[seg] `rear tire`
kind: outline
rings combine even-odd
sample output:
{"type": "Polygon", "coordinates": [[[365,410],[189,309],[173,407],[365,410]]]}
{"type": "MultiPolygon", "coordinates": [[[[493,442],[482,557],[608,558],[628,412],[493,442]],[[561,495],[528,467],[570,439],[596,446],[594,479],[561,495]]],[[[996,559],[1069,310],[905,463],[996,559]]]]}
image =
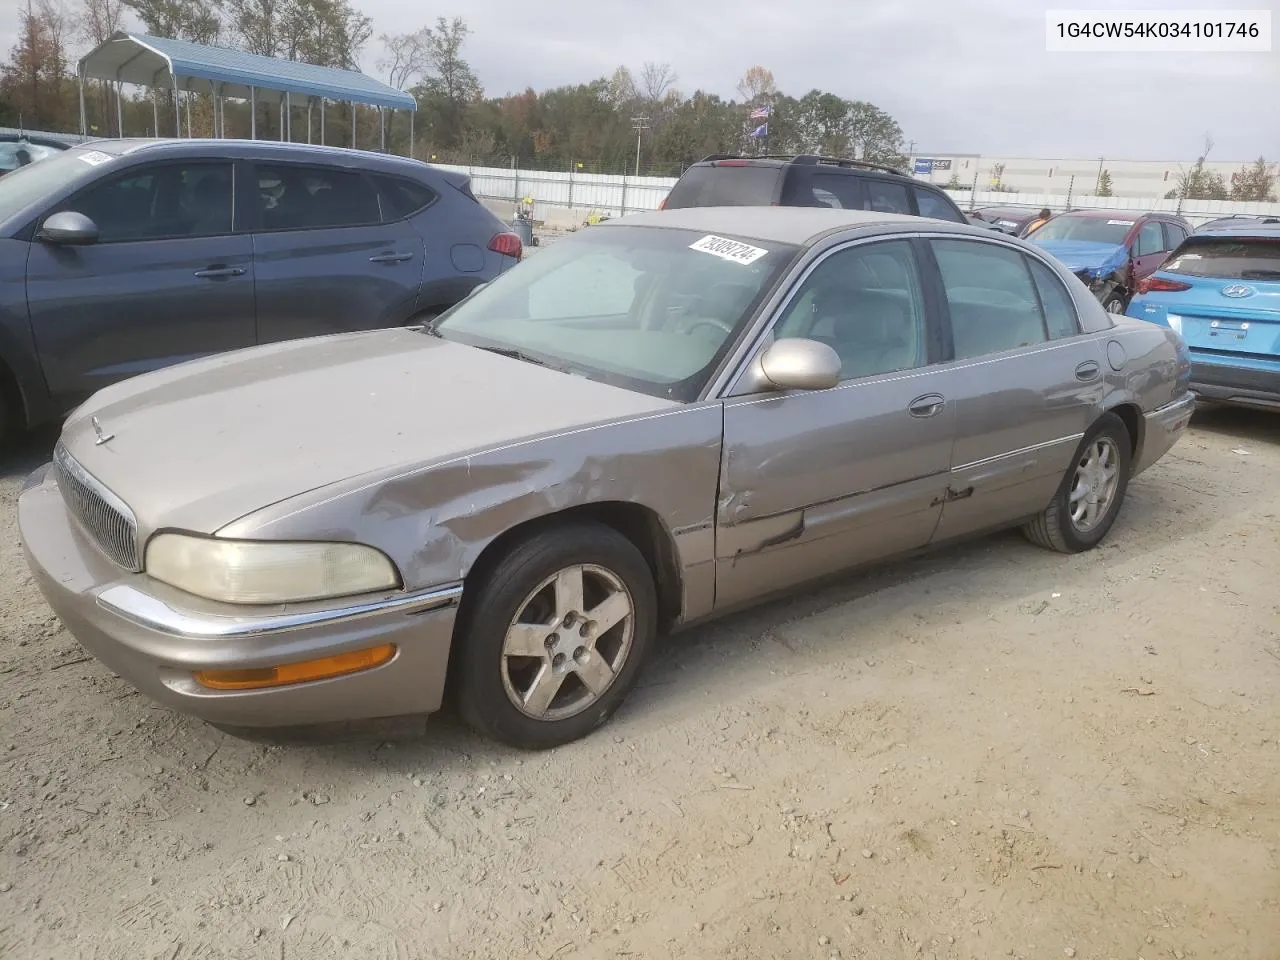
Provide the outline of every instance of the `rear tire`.
{"type": "Polygon", "coordinates": [[[1113,413],[1104,413],[1086,434],[1053,500],[1042,514],[1024,526],[1023,531],[1029,540],[1039,546],[1062,553],[1079,553],[1093,548],[1103,540],[1113,525],[1123,502],[1131,469],[1132,441],[1122,420],[1113,413]]]}
{"type": "Polygon", "coordinates": [[[1110,314],[1115,315],[1123,315],[1127,307],[1127,299],[1121,292],[1114,292],[1107,297],[1102,303],[1103,308],[1110,314]]]}
{"type": "Polygon", "coordinates": [[[597,523],[577,523],[534,536],[512,547],[464,601],[461,628],[455,637],[453,656],[458,664],[457,693],[459,711],[468,724],[484,735],[521,749],[548,749],[580,739],[605,723],[620,705],[635,682],[656,633],[658,609],[653,575],[644,557],[629,540],[611,528],[597,523]]]}

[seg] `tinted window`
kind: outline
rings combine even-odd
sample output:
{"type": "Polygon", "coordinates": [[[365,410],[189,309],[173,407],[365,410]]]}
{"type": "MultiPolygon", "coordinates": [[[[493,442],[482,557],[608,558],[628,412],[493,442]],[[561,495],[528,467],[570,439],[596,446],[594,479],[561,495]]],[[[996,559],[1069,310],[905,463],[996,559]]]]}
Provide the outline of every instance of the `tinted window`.
{"type": "Polygon", "coordinates": [[[950,314],[956,359],[965,359],[1045,342],[1048,337],[1031,275],[1024,257],[1012,249],[978,241],[956,240],[931,240],[941,273],[950,314]]]}
{"type": "Polygon", "coordinates": [[[685,172],[670,193],[665,204],[665,209],[708,206],[767,205],[773,202],[781,168],[775,165],[748,164],[740,166],[717,165],[695,166],[685,172]]]}
{"type": "Polygon", "coordinates": [[[1106,218],[1094,216],[1077,216],[1069,214],[1062,214],[1054,217],[1035,231],[1031,238],[1031,242],[1038,243],[1048,240],[1065,240],[1122,244],[1136,221],[1132,219],[1116,218],[1106,218]]]}
{"type": "Polygon", "coordinates": [[[270,230],[318,229],[376,224],[381,222],[378,194],[370,180],[361,174],[332,168],[299,166],[288,164],[257,164],[257,173],[262,229],[270,230]]]}
{"type": "Polygon", "coordinates": [[[891,183],[881,180],[869,178],[864,182],[868,200],[867,209],[877,211],[912,215],[907,187],[903,184],[891,183]]]}
{"type": "Polygon", "coordinates": [[[891,241],[853,247],[832,253],[814,269],[778,321],[774,332],[779,338],[798,337],[814,338],[831,345],[841,357],[843,379],[871,376],[925,365],[928,356],[925,316],[919,272],[910,245],[905,241],[891,241]]]}
{"type": "MultiPolygon", "coordinates": [[[[828,173],[817,173],[808,178],[815,203],[847,209],[861,209],[861,200],[858,179],[853,176],[828,173]]],[[[797,183],[802,183],[804,178],[798,175],[794,178],[797,183]]],[[[784,198],[784,203],[791,204],[784,198]]]]}
{"type": "Polygon", "coordinates": [[[1161,268],[1161,272],[1169,272],[1198,277],[1233,280],[1280,281],[1280,238],[1233,238],[1219,237],[1193,237],[1182,245],[1161,268]]]}
{"type": "Polygon", "coordinates": [[[1164,249],[1173,250],[1182,242],[1187,238],[1188,234],[1182,227],[1176,224],[1164,222],[1165,240],[1165,244],[1164,249]]]}
{"type": "Polygon", "coordinates": [[[795,247],[763,241],[709,237],[693,231],[618,226],[583,231],[549,246],[496,283],[483,288],[448,312],[435,329],[442,337],[481,347],[517,350],[558,367],[644,393],[688,402],[698,395],[718,363],[736,341],[760,301],[794,257],[795,247]]]}
{"type": "MultiPolygon", "coordinates": [[[[945,198],[927,190],[916,189],[916,195],[918,214],[923,217],[930,217],[955,222],[965,222],[963,217],[958,215],[953,205],[945,198]]],[[[1014,226],[1011,222],[1008,226],[1014,226]]]]}
{"type": "Polygon", "coordinates": [[[1050,339],[1056,339],[1078,335],[1080,331],[1075,307],[1070,295],[1060,279],[1046,265],[1028,256],[1027,261],[1030,266],[1036,289],[1039,294],[1050,339]]]}
{"type": "Polygon", "coordinates": [[[1136,256],[1143,256],[1158,253],[1165,249],[1164,244],[1164,238],[1160,222],[1156,221],[1148,221],[1141,226],[1133,251],[1136,256]]]}
{"type": "Polygon", "coordinates": [[[94,221],[99,231],[99,243],[202,237],[230,234],[232,230],[232,165],[228,162],[192,162],[139,167],[89,187],[59,207],[82,213],[94,221]]]}
{"type": "Polygon", "coordinates": [[[433,190],[417,182],[397,177],[381,176],[376,178],[382,202],[382,216],[385,221],[400,219],[411,215],[426,207],[435,200],[436,195],[433,190]]]}

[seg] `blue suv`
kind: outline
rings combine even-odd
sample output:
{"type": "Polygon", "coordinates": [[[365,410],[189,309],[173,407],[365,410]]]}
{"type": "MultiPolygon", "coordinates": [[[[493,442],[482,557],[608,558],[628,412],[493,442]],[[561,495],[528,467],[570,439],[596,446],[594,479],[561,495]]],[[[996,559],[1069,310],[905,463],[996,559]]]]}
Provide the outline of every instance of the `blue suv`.
{"type": "Polygon", "coordinates": [[[1190,351],[1192,362],[1192,389],[1201,399],[1280,411],[1280,225],[1245,221],[1238,224],[1195,233],[1180,244],[1158,270],[1140,282],[1127,311],[1128,316],[1169,327],[1181,334],[1190,351]]]}

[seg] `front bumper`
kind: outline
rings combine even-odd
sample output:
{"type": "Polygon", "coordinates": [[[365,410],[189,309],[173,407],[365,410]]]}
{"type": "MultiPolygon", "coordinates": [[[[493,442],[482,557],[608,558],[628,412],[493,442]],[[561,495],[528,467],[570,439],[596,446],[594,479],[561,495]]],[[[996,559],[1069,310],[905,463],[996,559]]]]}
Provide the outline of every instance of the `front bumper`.
{"type": "Polygon", "coordinates": [[[1132,475],[1136,476],[1160,459],[1172,448],[1185,432],[1194,412],[1196,399],[1194,393],[1188,392],[1181,397],[1145,414],[1145,426],[1142,445],[1137,462],[1133,466],[1132,475]]]}
{"type": "Polygon", "coordinates": [[[88,651],[142,693],[181,712],[214,722],[245,727],[289,726],[428,713],[441,705],[460,584],[450,584],[417,593],[401,593],[329,603],[247,608],[209,602],[178,592],[143,575],[127,573],[107,560],[81,533],[66,508],[51,471],[46,467],[31,476],[19,500],[19,525],[28,564],[40,591],[67,628],[88,651]],[[388,643],[396,645],[395,657],[378,667],[329,679],[254,690],[213,690],[197,684],[192,675],[202,669],[252,669],[321,658],[388,643]]]}
{"type": "Polygon", "coordinates": [[[1250,365],[1210,362],[1198,359],[1193,350],[1191,388],[1201,399],[1271,410],[1280,409],[1280,362],[1250,361],[1250,365]]]}

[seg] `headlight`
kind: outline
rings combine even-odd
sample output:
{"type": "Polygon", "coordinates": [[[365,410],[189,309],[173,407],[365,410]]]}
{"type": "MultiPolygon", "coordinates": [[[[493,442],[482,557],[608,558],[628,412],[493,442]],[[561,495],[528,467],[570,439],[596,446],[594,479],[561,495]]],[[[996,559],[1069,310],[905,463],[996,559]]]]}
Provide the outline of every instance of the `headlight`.
{"type": "Polygon", "coordinates": [[[146,548],[145,567],[147,574],[178,589],[213,600],[237,604],[269,604],[324,599],[397,588],[400,584],[399,574],[388,557],[372,547],[344,543],[237,541],[168,533],[153,537],[146,548]]]}

